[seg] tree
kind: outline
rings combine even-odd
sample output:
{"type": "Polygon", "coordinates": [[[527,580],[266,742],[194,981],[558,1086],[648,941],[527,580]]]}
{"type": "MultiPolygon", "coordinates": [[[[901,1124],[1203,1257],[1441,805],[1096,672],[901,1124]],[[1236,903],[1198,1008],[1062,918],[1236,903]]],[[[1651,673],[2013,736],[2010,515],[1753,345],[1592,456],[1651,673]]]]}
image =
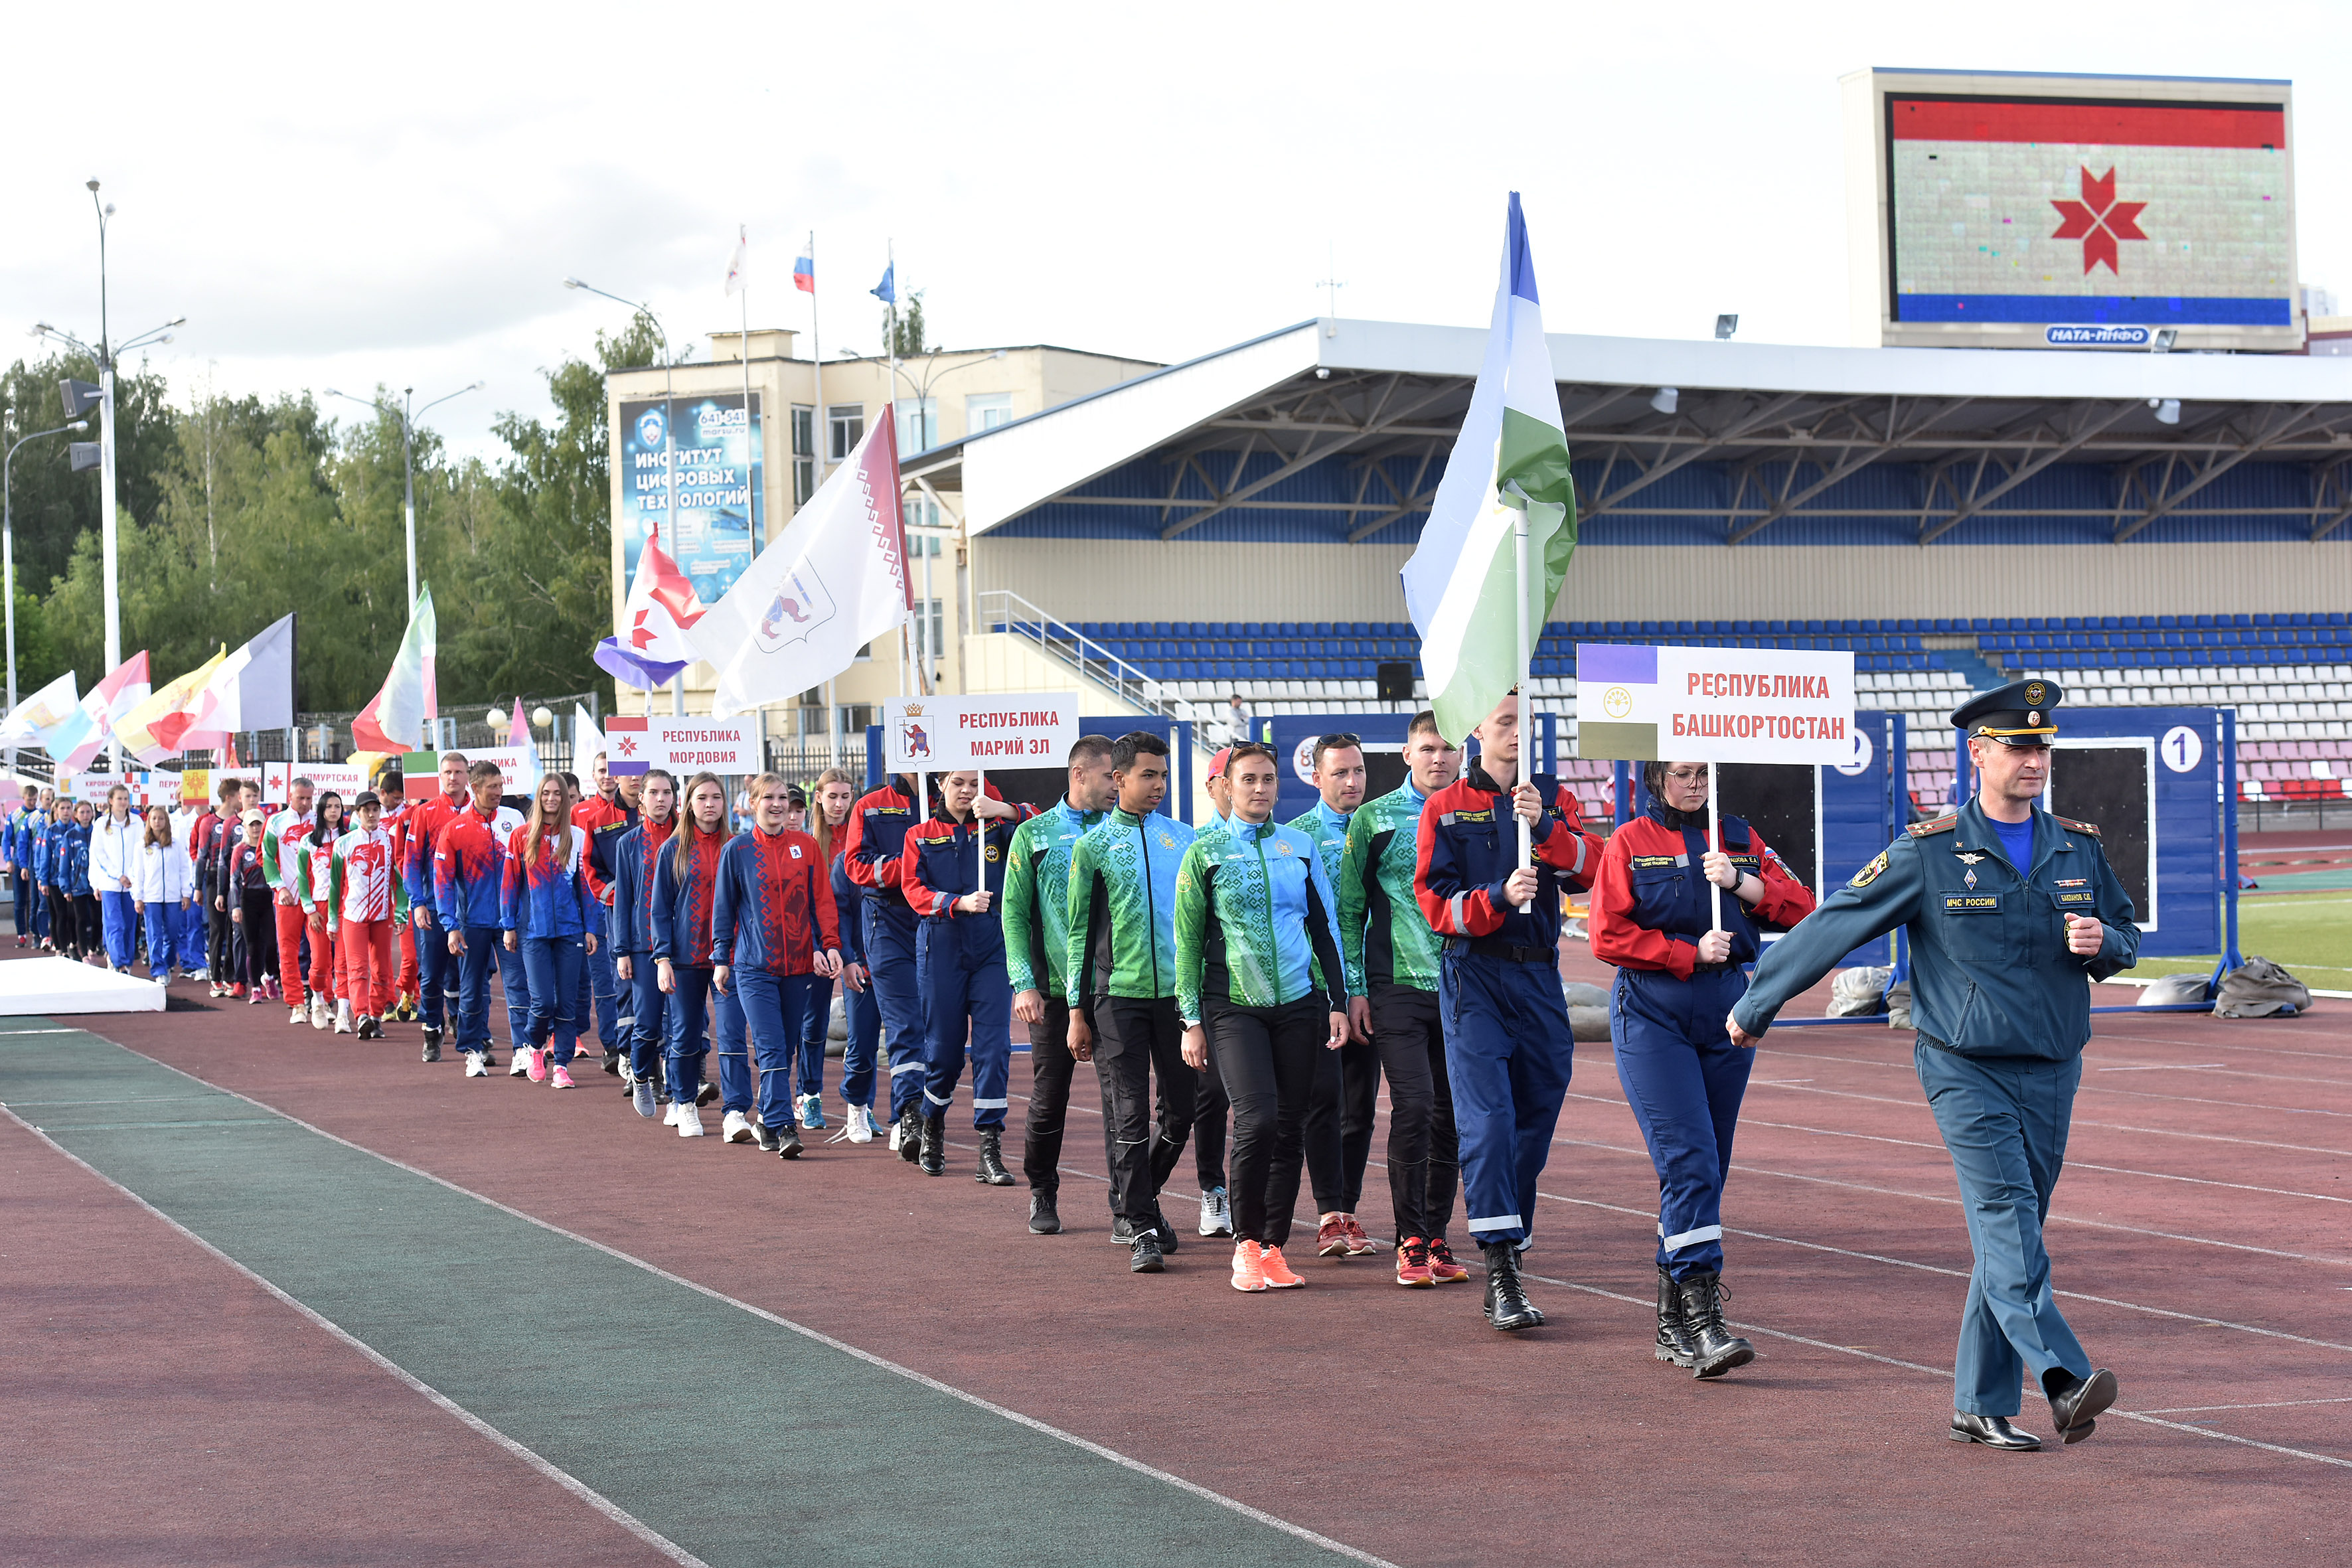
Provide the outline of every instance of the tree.
{"type": "Polygon", "coordinates": [[[923,291],[916,290],[908,295],[906,310],[902,315],[893,310],[890,323],[886,329],[898,358],[918,357],[926,352],[926,328],[923,306],[923,291]]]}
{"type": "MultiPolygon", "coordinates": [[[[99,439],[99,413],[91,409],[87,434],[30,443],[18,451],[12,470],[15,558],[19,582],[40,591],[66,570],[79,536],[100,526],[99,478],[95,471],[71,472],[67,447],[71,439],[99,439]]],[[[159,479],[177,436],[164,378],[142,370],[117,375],[117,504],[135,520],[152,519],[161,500],[159,479]]],[[[100,377],[93,359],[62,353],[36,362],[16,361],[0,374],[0,430],[9,445],[29,432],[51,428],[66,422],[58,382],[69,378],[95,383],[100,377]]]]}

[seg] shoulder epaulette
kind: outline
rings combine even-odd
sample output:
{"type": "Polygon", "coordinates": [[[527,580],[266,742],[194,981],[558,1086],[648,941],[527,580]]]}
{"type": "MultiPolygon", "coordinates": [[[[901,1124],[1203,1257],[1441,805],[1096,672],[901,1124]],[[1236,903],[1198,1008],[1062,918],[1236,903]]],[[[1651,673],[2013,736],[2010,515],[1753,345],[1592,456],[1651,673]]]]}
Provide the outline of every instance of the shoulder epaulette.
{"type": "Polygon", "coordinates": [[[2056,820],[2069,829],[2081,832],[2097,838],[2100,835],[2100,829],[2095,824],[2056,816],[2053,814],[2056,820]]]}
{"type": "Polygon", "coordinates": [[[1907,832],[1915,838],[1921,838],[1954,830],[1958,821],[1958,814],[1952,814],[1928,821],[1908,826],[1907,832]]]}

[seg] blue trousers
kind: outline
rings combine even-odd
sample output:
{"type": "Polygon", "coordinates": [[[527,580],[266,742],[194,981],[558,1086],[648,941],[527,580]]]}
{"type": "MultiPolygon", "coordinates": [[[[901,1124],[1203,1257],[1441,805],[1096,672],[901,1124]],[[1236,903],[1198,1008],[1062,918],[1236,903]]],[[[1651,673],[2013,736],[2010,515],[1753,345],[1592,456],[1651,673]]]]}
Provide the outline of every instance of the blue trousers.
{"type": "Polygon", "coordinates": [[[526,1038],[534,1049],[552,1043],[554,1065],[568,1066],[576,1052],[580,1023],[578,1006],[579,977],[585,960],[583,939],[576,936],[549,937],[520,937],[520,956],[531,1000],[526,1038]]]}
{"type": "Polygon", "coordinates": [[[144,905],[147,946],[151,974],[168,974],[173,969],[183,913],[177,903],[158,903],[144,905]]]}
{"type": "Polygon", "coordinates": [[[1929,1044],[1923,1036],[1915,1047],[1915,1066],[1955,1168],[1975,1256],[1955,1360],[1955,1409],[1984,1415],[2015,1416],[2021,1409],[2021,1378],[2062,1367],[2078,1378],[2089,1375],[2092,1364],[2055,1303],[2042,1233],[2064,1153],[2082,1059],[1989,1058],[1966,1057],[1929,1044]]]}
{"type": "Polygon", "coordinates": [[[640,1079],[653,1077],[663,1054],[667,996],[657,987],[657,965],[648,953],[632,954],[631,1003],[632,1013],[629,1041],[631,1074],[640,1079]]]}
{"type": "Polygon", "coordinates": [[[979,1130],[1003,1129],[1009,1102],[1008,1088],[1012,994],[1000,929],[994,918],[964,920],[928,919],[922,921],[918,942],[918,972],[928,1016],[926,1070],[923,1086],[926,1116],[941,1115],[951,1101],[964,1068],[968,1042],[972,1068],[973,1127],[979,1130]]]}
{"type": "Polygon", "coordinates": [[[1449,943],[1440,963],[1440,1003],[1448,1075],[1453,1095],[1468,1230],[1479,1243],[1521,1240],[1529,1232],[1537,1188],[1572,1069],[1573,1038],[1556,965],[1478,954],[1449,943]]]}
{"type": "Polygon", "coordinates": [[[795,1096],[822,1095],[831,1004],[835,981],[813,975],[811,999],[798,1039],[794,1042],[793,1089],[795,1096]]]}
{"type": "Polygon", "coordinates": [[[818,979],[815,975],[783,975],[759,969],[740,968],[730,971],[730,983],[734,987],[759,1068],[758,1106],[760,1120],[767,1126],[780,1129],[792,1125],[794,1112],[790,1061],[802,1042],[818,979]]]}
{"type": "Polygon", "coordinates": [[[863,990],[844,990],[844,1004],[847,1036],[841,1080],[841,1093],[845,1105],[864,1106],[869,1112],[873,1110],[877,1062],[882,1021],[871,981],[863,990]]]}
{"type": "MultiPolygon", "coordinates": [[[[606,1052],[622,1048],[625,1045],[619,1020],[621,987],[614,965],[615,955],[609,946],[607,913],[600,905],[590,911],[589,929],[599,938],[596,952],[584,957],[583,982],[588,989],[581,1000],[591,1005],[599,1043],[606,1052]]],[[[577,1012],[583,1032],[590,1014],[584,1007],[577,1012]]]]}
{"type": "Polygon", "coordinates": [[[752,1105],[752,1089],[746,1047],[746,1029],[740,996],[734,992],[715,994],[709,967],[672,966],[677,990],[666,999],[668,1087],[673,1100],[690,1104],[698,1096],[702,1079],[701,1058],[710,1047],[705,1026],[715,1014],[722,1110],[749,1111],[752,1105]]]}
{"type": "Polygon", "coordinates": [[[194,970],[209,968],[207,943],[208,919],[201,900],[193,900],[184,909],[173,906],[177,927],[173,942],[175,962],[183,970],[194,970]]]}
{"type": "MultiPolygon", "coordinates": [[[[494,970],[499,974],[507,1015],[510,1047],[527,1038],[530,1011],[530,990],[523,963],[516,953],[500,956],[504,931],[488,926],[464,927],[465,952],[457,957],[457,995],[453,1032],[457,1051],[488,1050],[491,1044],[488,1007],[488,978],[494,970]]],[[[420,961],[425,945],[438,945],[446,955],[446,932],[437,930],[428,934],[439,940],[420,945],[420,961]]]]}
{"type": "Polygon", "coordinates": [[[1647,1143],[1660,1184],[1658,1265],[1678,1279],[1722,1269],[1721,1195],[1731,1160],[1734,1133],[1755,1054],[1728,1041],[1724,1017],[1745,993],[1747,982],[1737,968],[1726,968],[1682,981],[1664,972],[1621,969],[1612,991],[1610,1020],[1618,1076],[1647,1143]]]}
{"type": "Polygon", "coordinates": [[[21,937],[34,935],[38,922],[33,880],[28,871],[19,868],[11,872],[15,931],[21,937]]]}
{"type": "Polygon", "coordinates": [[[110,889],[100,893],[105,952],[117,969],[128,969],[135,955],[137,911],[131,893],[125,889],[110,889]]]}
{"type": "Polygon", "coordinates": [[[528,971],[519,953],[508,953],[503,951],[503,932],[499,932],[500,949],[497,959],[509,1028],[509,1044],[511,1048],[528,1037],[532,1006],[528,971]]]}
{"type": "Polygon", "coordinates": [[[864,942],[891,1078],[890,1110],[893,1121],[920,1103],[927,1064],[927,1022],[924,993],[918,979],[917,918],[911,910],[887,906],[878,900],[865,900],[864,942]]]}
{"type": "Polygon", "coordinates": [[[417,927],[412,912],[412,934],[417,960],[419,1015],[424,1027],[441,1028],[456,1023],[453,1012],[460,997],[462,980],[460,957],[447,952],[446,931],[437,918],[430,928],[417,927]]]}

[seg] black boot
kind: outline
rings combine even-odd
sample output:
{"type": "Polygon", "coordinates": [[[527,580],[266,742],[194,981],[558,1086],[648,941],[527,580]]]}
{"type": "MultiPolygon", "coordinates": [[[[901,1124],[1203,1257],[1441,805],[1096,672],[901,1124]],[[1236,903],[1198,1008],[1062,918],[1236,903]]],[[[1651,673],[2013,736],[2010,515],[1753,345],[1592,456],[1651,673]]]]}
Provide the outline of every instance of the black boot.
{"type": "Polygon", "coordinates": [[[1754,1349],[1748,1340],[1733,1335],[1724,1324],[1721,1303],[1727,1294],[1717,1272],[1697,1271],[1676,1283],[1681,1310],[1696,1358],[1691,1363],[1696,1378],[1714,1378],[1754,1360],[1754,1349]]]}
{"type": "Polygon", "coordinates": [[[1491,1325],[1499,1331],[1515,1331],[1539,1325],[1545,1321],[1540,1311],[1528,1300],[1519,1279],[1516,1244],[1507,1241],[1480,1244],[1487,1277],[1484,1312],[1491,1325]]]}
{"type": "Polygon", "coordinates": [[[441,1058],[442,1029],[428,1026],[423,1031],[422,1061],[428,1063],[438,1062],[441,1058]]]}
{"type": "Polygon", "coordinates": [[[1040,1189],[1034,1191],[1028,1224],[1030,1232],[1034,1235],[1045,1236],[1058,1234],[1061,1228],[1057,1209],[1057,1194],[1052,1190],[1040,1189]]]}
{"type": "Polygon", "coordinates": [[[899,1118],[898,1154],[902,1161],[911,1163],[917,1163],[920,1157],[923,1119],[916,1109],[910,1106],[899,1118]]]}
{"type": "Polygon", "coordinates": [[[1002,1160],[1002,1130],[988,1129],[979,1131],[979,1154],[975,1180],[985,1184],[1003,1186],[1014,1184],[1015,1178],[1006,1170],[1002,1160]]]}
{"type": "Polygon", "coordinates": [[[1657,1270],[1657,1337],[1654,1352],[1655,1358],[1685,1369],[1692,1367],[1696,1360],[1696,1352],[1683,1315],[1679,1289],[1667,1269],[1662,1267],[1657,1270]]]}
{"type": "Polygon", "coordinates": [[[919,1142],[919,1160],[921,1172],[929,1177],[944,1175],[944,1115],[934,1115],[922,1118],[920,1121],[919,1142]]]}

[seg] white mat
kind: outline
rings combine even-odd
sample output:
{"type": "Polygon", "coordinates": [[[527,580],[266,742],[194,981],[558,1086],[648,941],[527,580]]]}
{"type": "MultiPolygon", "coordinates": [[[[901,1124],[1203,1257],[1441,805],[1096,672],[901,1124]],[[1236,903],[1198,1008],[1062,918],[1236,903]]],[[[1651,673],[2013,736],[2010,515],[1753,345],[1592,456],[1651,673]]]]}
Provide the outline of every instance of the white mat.
{"type": "Polygon", "coordinates": [[[58,955],[0,963],[0,1016],[44,1016],[163,1011],[166,1005],[165,987],[154,982],[84,964],[58,955]]]}

